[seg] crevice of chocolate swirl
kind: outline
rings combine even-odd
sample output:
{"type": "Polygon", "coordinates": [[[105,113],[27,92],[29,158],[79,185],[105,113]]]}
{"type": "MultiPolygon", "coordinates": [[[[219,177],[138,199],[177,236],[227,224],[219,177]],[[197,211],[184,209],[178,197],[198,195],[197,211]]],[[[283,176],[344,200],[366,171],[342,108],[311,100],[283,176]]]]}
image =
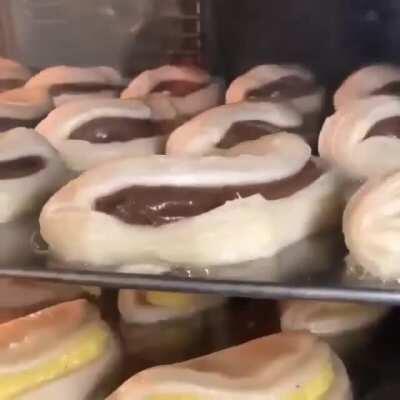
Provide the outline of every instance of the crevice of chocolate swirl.
{"type": "Polygon", "coordinates": [[[145,186],[139,185],[127,187],[118,191],[99,198],[95,202],[94,207],[96,211],[111,215],[128,224],[159,226],[202,214],[221,206],[229,201],[258,194],[269,200],[281,199],[290,196],[311,184],[323,174],[323,170],[317,166],[313,160],[309,160],[301,170],[292,176],[271,182],[253,184],[231,185],[212,187],[162,186],[145,186]]]}
{"type": "Polygon", "coordinates": [[[0,92],[2,92],[18,88],[23,86],[26,83],[22,80],[18,79],[0,79],[0,92]]]}
{"type": "Polygon", "coordinates": [[[119,85],[106,83],[80,82],[78,83],[64,83],[54,84],[49,87],[49,92],[52,97],[67,94],[94,93],[102,91],[115,91],[118,95],[123,89],[123,87],[119,85]]]}
{"type": "Polygon", "coordinates": [[[184,80],[172,80],[168,81],[164,81],[159,83],[150,93],[161,93],[168,92],[171,96],[176,97],[184,97],[204,88],[209,85],[209,82],[205,83],[201,83],[184,80]]]}
{"type": "Polygon", "coordinates": [[[371,93],[374,95],[387,95],[400,96],[400,81],[393,81],[388,83],[380,88],[371,93]]]}
{"type": "Polygon", "coordinates": [[[80,126],[70,134],[69,139],[86,141],[92,143],[99,143],[126,142],[141,138],[148,138],[157,136],[166,135],[170,133],[179,126],[179,120],[159,120],[141,119],[126,117],[101,117],[89,121],[80,126]]]}
{"type": "Polygon", "coordinates": [[[259,101],[280,102],[297,98],[313,94],[317,91],[318,87],[315,82],[301,78],[297,76],[286,76],[257,88],[249,90],[246,94],[246,98],[251,101],[259,101]]]}
{"type": "Polygon", "coordinates": [[[46,167],[46,163],[45,159],[39,156],[27,156],[5,161],[0,161],[0,180],[14,179],[21,178],[32,175],[40,171],[46,167]]]}
{"type": "Polygon", "coordinates": [[[374,124],[369,130],[367,134],[364,139],[375,136],[386,136],[400,138],[400,114],[399,116],[395,116],[383,119],[374,124]]]}
{"type": "Polygon", "coordinates": [[[45,116],[40,116],[42,117],[31,119],[21,119],[4,117],[0,117],[0,132],[4,132],[18,127],[22,127],[34,129],[45,116]]]}

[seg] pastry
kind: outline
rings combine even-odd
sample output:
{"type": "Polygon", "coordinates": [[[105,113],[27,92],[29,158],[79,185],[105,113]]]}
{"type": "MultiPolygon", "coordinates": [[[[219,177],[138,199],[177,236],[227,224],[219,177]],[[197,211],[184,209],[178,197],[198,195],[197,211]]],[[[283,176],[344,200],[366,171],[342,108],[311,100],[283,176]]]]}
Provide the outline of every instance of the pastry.
{"type": "Polygon", "coordinates": [[[3,360],[0,375],[0,399],[5,400],[17,399],[22,400],[45,400],[49,399],[66,400],[87,400],[115,373],[120,357],[119,345],[110,329],[100,318],[98,311],[85,300],[77,300],[51,307],[27,316],[0,325],[1,339],[2,345],[1,349],[3,360]]]}
{"type": "Polygon", "coordinates": [[[231,84],[226,93],[226,103],[234,103],[246,100],[260,102],[289,103],[303,115],[303,123],[301,133],[309,137],[309,139],[314,141],[320,128],[321,120],[321,115],[324,105],[325,90],[317,83],[315,78],[311,72],[305,68],[297,65],[282,65],[269,64],[258,66],[235,79],[231,84]]]}
{"type": "Polygon", "coordinates": [[[0,223],[8,222],[26,214],[37,211],[48,197],[64,183],[66,174],[65,168],[56,151],[49,145],[47,141],[34,131],[23,128],[17,128],[0,134],[0,223]]]}
{"type": "Polygon", "coordinates": [[[334,96],[334,105],[336,110],[345,106],[356,100],[376,95],[400,95],[400,67],[392,64],[375,64],[361,68],[350,75],[341,85],[337,90],[334,96]]]}
{"type": "Polygon", "coordinates": [[[399,209],[398,195],[400,188],[400,173],[398,172],[383,179],[372,179],[361,187],[351,199],[346,207],[343,219],[343,228],[346,244],[350,252],[351,259],[367,273],[382,280],[400,280],[400,250],[398,245],[399,235],[398,225],[399,209]]]}
{"type": "Polygon", "coordinates": [[[17,62],[12,60],[0,57],[0,92],[1,92],[17,88],[23,86],[27,80],[32,76],[29,70],[17,62]]]}
{"type": "Polygon", "coordinates": [[[167,154],[176,156],[185,155],[232,154],[238,151],[246,152],[248,147],[254,148],[255,140],[277,132],[295,130],[302,124],[302,116],[290,106],[272,103],[260,103],[244,102],[235,104],[224,105],[207,111],[192,119],[172,132],[167,143],[167,154]]]}
{"type": "Polygon", "coordinates": [[[97,67],[83,68],[68,66],[55,66],[43,70],[34,76],[26,83],[26,87],[36,87],[47,88],[56,106],[76,99],[93,98],[107,98],[118,97],[120,91],[123,84],[121,75],[114,69],[110,67],[97,67]]]}
{"type": "Polygon", "coordinates": [[[281,333],[255,340],[202,357],[177,364],[156,367],[144,371],[134,376],[113,393],[108,400],[172,400],[212,400],[216,399],[227,400],[265,400],[295,400],[299,399],[316,400],[352,400],[351,387],[345,367],[338,357],[332,352],[329,346],[310,334],[302,333],[281,333]]]}
{"type": "Polygon", "coordinates": [[[329,343],[334,350],[339,354],[346,355],[357,350],[358,351],[367,346],[372,334],[380,321],[389,313],[390,308],[378,305],[316,301],[290,300],[282,302],[281,307],[281,327],[283,331],[307,331],[318,336],[329,343]]]}
{"type": "Polygon", "coordinates": [[[376,96],[360,100],[341,108],[334,114],[326,120],[320,134],[319,143],[319,149],[320,155],[334,166],[339,168],[350,180],[361,180],[371,177],[385,175],[400,169],[400,160],[399,156],[400,148],[400,98],[389,96],[376,96]]]}
{"type": "Polygon", "coordinates": [[[80,298],[84,296],[83,290],[77,286],[67,284],[44,282],[29,280],[23,280],[2,278],[0,281],[0,323],[1,323],[27,315],[49,306],[60,303],[80,298]]]}
{"type": "Polygon", "coordinates": [[[8,130],[19,127],[34,128],[50,111],[53,107],[53,102],[46,89],[40,88],[26,88],[24,87],[0,93],[0,132],[8,131],[8,130]]]}
{"type": "Polygon", "coordinates": [[[82,171],[111,160],[128,157],[163,153],[167,136],[176,126],[173,120],[162,120],[155,118],[150,107],[140,100],[125,101],[118,99],[98,99],[96,100],[83,100],[62,105],[51,112],[36,128],[60,153],[69,168],[74,171],[82,171]]]}
{"type": "Polygon", "coordinates": [[[165,112],[170,113],[170,109],[175,110],[177,118],[186,118],[197,114],[203,111],[214,107],[221,103],[223,87],[219,80],[211,78],[208,73],[194,67],[167,65],[159,68],[145,71],[137,76],[121,94],[122,99],[141,98],[146,97],[151,103],[153,109],[163,118],[165,112]]]}
{"type": "Polygon", "coordinates": [[[117,266],[141,262],[165,262],[179,265],[208,266],[234,263],[273,255],[286,246],[311,234],[336,225],[340,214],[340,184],[336,174],[326,169],[318,159],[311,158],[309,145],[293,134],[278,134],[278,140],[265,146],[261,156],[241,155],[234,157],[183,157],[157,156],[122,160],[99,167],[87,172],[61,189],[44,207],[40,219],[42,235],[56,256],[68,262],[82,262],[97,267],[117,266]]]}

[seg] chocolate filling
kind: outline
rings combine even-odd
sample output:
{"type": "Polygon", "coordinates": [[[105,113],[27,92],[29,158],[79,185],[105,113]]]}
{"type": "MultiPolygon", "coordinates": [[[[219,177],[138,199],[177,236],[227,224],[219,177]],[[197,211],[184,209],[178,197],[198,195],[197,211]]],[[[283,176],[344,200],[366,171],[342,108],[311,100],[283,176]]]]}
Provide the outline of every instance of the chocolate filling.
{"type": "Polygon", "coordinates": [[[0,132],[4,132],[14,128],[20,127],[31,128],[35,128],[44,117],[43,115],[41,118],[29,119],[16,119],[12,118],[0,117],[0,132]]]}
{"type": "Polygon", "coordinates": [[[392,81],[383,86],[372,93],[374,95],[392,95],[399,96],[400,94],[400,81],[392,81]]]}
{"type": "Polygon", "coordinates": [[[125,117],[104,117],[91,120],[82,125],[70,134],[69,138],[73,140],[83,140],[92,143],[100,143],[125,142],[141,138],[148,138],[171,133],[178,125],[178,121],[174,120],[158,120],[140,119],[125,117]]]}
{"type": "Polygon", "coordinates": [[[18,88],[23,86],[25,82],[23,80],[15,79],[3,79],[1,80],[0,81],[0,92],[2,92],[18,88]]]}
{"type": "Polygon", "coordinates": [[[11,160],[5,161],[0,161],[0,180],[13,179],[25,177],[36,173],[45,168],[46,164],[45,160],[39,156],[27,156],[11,160]]]}
{"type": "Polygon", "coordinates": [[[260,194],[266,199],[273,200],[287,197],[306,187],[320,177],[323,172],[311,159],[301,171],[292,176],[273,182],[242,185],[232,185],[213,187],[158,186],[131,186],[97,199],[94,206],[95,210],[115,217],[128,224],[149,225],[158,226],[174,222],[204,213],[223,205],[228,201],[248,197],[255,194],[260,194]]]}
{"type": "Polygon", "coordinates": [[[57,96],[64,94],[94,93],[102,91],[114,91],[117,93],[123,89],[117,85],[102,83],[89,83],[81,82],[79,83],[65,83],[55,84],[50,87],[49,92],[52,97],[57,96]]]}
{"type": "Polygon", "coordinates": [[[400,138],[400,116],[393,116],[395,117],[390,117],[382,120],[373,125],[370,129],[365,137],[366,140],[368,137],[379,136],[391,136],[395,137],[400,138]]]}
{"type": "Polygon", "coordinates": [[[276,80],[261,87],[248,91],[246,95],[248,100],[257,101],[266,101],[279,102],[309,95],[315,93],[318,87],[313,81],[306,80],[296,76],[287,76],[276,80]]]}
{"type": "Polygon", "coordinates": [[[231,148],[236,145],[245,141],[255,140],[260,138],[266,135],[278,132],[287,130],[287,128],[282,127],[278,127],[274,125],[264,121],[254,120],[248,121],[238,121],[232,124],[230,128],[227,131],[222,139],[219,143],[217,147],[223,149],[227,149],[231,148]]]}
{"type": "Polygon", "coordinates": [[[169,81],[164,81],[159,83],[152,91],[152,93],[158,93],[167,92],[171,95],[175,97],[184,97],[204,88],[210,84],[208,83],[201,83],[189,81],[179,80],[173,80],[169,81]]]}

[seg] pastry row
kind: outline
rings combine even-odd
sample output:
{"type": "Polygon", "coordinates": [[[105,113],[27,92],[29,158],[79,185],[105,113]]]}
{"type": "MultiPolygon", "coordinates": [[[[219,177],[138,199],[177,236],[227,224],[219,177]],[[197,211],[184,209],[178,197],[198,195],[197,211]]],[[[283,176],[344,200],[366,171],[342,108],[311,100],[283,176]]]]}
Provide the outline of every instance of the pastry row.
{"type": "MultiPolygon", "coordinates": [[[[346,400],[352,398],[350,382],[345,368],[338,355],[344,360],[368,346],[377,326],[391,311],[385,307],[340,303],[330,303],[307,301],[288,301],[280,304],[281,333],[264,337],[198,358],[191,359],[196,353],[200,335],[210,335],[211,330],[201,331],[206,313],[215,320],[214,329],[234,329],[224,318],[229,300],[221,296],[124,290],[119,293],[118,305],[122,318],[118,328],[102,319],[94,301],[85,300],[81,289],[57,284],[5,280],[0,282],[2,295],[0,333],[2,340],[3,369],[0,373],[0,399],[5,400],[51,400],[56,399],[81,400],[104,399],[119,383],[124,375],[122,365],[126,371],[143,369],[147,359],[149,366],[162,361],[168,365],[150,368],[128,379],[109,399],[248,399],[250,395],[255,399],[285,400],[290,399],[325,400],[346,400]]],[[[262,312],[270,313],[266,320],[275,318],[270,307],[262,312]]]]}

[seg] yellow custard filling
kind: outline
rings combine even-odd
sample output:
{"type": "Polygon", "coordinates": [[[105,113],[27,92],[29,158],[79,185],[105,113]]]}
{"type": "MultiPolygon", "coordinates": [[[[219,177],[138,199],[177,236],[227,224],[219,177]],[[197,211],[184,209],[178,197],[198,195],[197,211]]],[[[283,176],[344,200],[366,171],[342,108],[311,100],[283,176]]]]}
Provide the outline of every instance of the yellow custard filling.
{"type": "Polygon", "coordinates": [[[156,306],[165,307],[179,309],[184,309],[191,308],[195,303],[196,299],[195,295],[182,293],[162,292],[150,291],[146,293],[146,299],[149,304],[156,306]]]}
{"type": "Polygon", "coordinates": [[[49,382],[63,377],[77,370],[101,356],[104,351],[109,338],[107,331],[102,327],[95,326],[87,329],[87,331],[75,341],[67,346],[61,354],[55,358],[51,359],[24,371],[13,373],[0,375],[0,400],[8,400],[15,399],[15,397],[49,382]]]}

